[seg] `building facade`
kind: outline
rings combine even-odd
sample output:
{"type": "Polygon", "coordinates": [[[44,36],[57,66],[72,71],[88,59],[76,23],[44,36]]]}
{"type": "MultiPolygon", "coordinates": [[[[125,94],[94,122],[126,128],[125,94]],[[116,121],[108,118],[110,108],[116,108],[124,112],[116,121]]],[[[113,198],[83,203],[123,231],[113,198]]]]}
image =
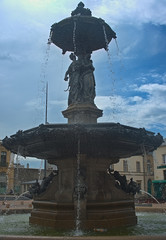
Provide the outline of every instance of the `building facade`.
{"type": "Polygon", "coordinates": [[[156,149],[157,150],[153,152],[154,164],[154,170],[155,168],[154,176],[153,187],[154,185],[155,196],[157,199],[166,201],[166,139],[164,139],[164,141],[161,146],[156,149]]]}
{"type": "MultiPolygon", "coordinates": [[[[31,186],[38,180],[39,183],[41,183],[45,175],[45,173],[44,169],[40,169],[30,168],[27,166],[26,168],[23,166],[19,164],[15,164],[14,167],[14,183],[13,188],[15,193],[17,194],[21,194],[28,191],[31,186]]],[[[50,169],[46,171],[46,176],[48,176],[52,171],[52,169],[50,169]]]]}
{"type": "Polygon", "coordinates": [[[2,145],[2,141],[0,141],[0,194],[8,193],[9,192],[13,189],[14,177],[14,167],[13,169],[14,154],[13,154],[5,148],[2,145]]]}
{"type": "Polygon", "coordinates": [[[152,182],[154,179],[154,172],[153,153],[145,154],[141,156],[133,156],[129,158],[125,158],[121,159],[120,160],[118,163],[113,165],[114,170],[119,172],[121,175],[125,175],[128,181],[132,178],[133,178],[133,182],[134,181],[139,185],[141,190],[145,191],[151,194],[153,191],[152,182]]]}

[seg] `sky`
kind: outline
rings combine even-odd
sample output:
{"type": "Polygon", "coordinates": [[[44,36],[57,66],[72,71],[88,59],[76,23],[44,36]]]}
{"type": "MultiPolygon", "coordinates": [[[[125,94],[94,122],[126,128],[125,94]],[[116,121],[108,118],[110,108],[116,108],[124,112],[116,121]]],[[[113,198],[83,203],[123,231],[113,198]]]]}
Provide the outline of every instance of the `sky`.
{"type": "MultiPolygon", "coordinates": [[[[117,37],[117,42],[113,39],[109,45],[109,53],[102,49],[92,53],[93,64],[95,68],[96,94],[95,102],[98,108],[103,109],[103,117],[98,119],[98,122],[118,122],[122,124],[139,128],[144,128],[157,134],[159,132],[165,139],[166,135],[166,31],[166,0],[84,0],[85,7],[91,9],[93,17],[104,19],[116,33],[117,37]]],[[[37,126],[45,121],[45,98],[46,82],[48,82],[48,123],[67,123],[61,112],[67,108],[67,104],[68,92],[63,91],[69,86],[63,79],[66,71],[70,63],[68,51],[64,56],[61,50],[52,43],[49,47],[47,44],[51,25],[69,16],[80,1],[70,0],[0,0],[0,20],[1,24],[0,47],[0,139],[14,134],[19,130],[25,130],[37,126]]]]}

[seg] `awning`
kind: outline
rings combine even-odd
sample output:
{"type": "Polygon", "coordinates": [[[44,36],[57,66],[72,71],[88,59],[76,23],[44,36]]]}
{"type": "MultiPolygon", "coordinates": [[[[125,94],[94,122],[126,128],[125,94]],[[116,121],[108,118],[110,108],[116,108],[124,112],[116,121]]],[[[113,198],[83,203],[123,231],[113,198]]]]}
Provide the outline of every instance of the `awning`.
{"type": "Polygon", "coordinates": [[[161,169],[166,168],[166,165],[161,165],[163,166],[157,166],[157,169],[161,169]]]}
{"type": "Polygon", "coordinates": [[[166,183],[166,180],[153,180],[152,183],[166,183]]]}

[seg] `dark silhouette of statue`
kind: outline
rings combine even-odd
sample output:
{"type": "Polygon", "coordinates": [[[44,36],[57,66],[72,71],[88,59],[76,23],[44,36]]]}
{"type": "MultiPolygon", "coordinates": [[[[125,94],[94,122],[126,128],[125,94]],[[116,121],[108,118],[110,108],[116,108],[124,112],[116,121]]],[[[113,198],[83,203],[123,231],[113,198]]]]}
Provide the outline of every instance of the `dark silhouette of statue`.
{"type": "Polygon", "coordinates": [[[83,2],[80,2],[77,7],[73,12],[72,10],[71,16],[79,15],[90,16],[91,16],[91,12],[90,9],[86,8],[83,7],[85,6],[83,2]]]}
{"type": "Polygon", "coordinates": [[[129,183],[128,185],[126,177],[124,174],[122,177],[118,171],[114,171],[113,175],[116,181],[115,187],[116,186],[118,188],[120,188],[127,193],[135,195],[135,194],[140,192],[140,188],[138,184],[134,181],[133,182],[133,178],[131,178],[129,183]]]}
{"type": "Polygon", "coordinates": [[[134,195],[137,193],[139,193],[141,189],[140,188],[138,184],[134,181],[133,182],[133,178],[131,178],[129,183],[127,187],[127,190],[128,192],[133,194],[134,195]]]}
{"type": "Polygon", "coordinates": [[[91,55],[89,54],[79,55],[77,59],[76,58],[76,54],[75,56],[72,52],[70,55],[70,60],[71,58],[72,62],[66,72],[64,80],[66,81],[69,80],[69,90],[68,105],[82,103],[89,103],[94,104],[94,99],[96,95],[95,92],[95,80],[93,72],[94,72],[94,68],[92,62],[91,58],[90,60],[91,55]]]}
{"type": "Polygon", "coordinates": [[[39,194],[40,190],[40,185],[38,181],[38,179],[36,179],[36,182],[32,185],[33,186],[29,188],[29,191],[32,196],[35,195],[39,194]]]}
{"type": "Polygon", "coordinates": [[[41,182],[40,192],[38,193],[41,193],[45,191],[50,183],[51,183],[54,177],[58,175],[58,170],[53,170],[48,177],[44,177],[42,183],[41,182]]]}
{"type": "Polygon", "coordinates": [[[116,186],[121,188],[122,190],[126,192],[127,190],[127,180],[125,175],[121,176],[119,172],[118,171],[114,171],[114,175],[113,173],[114,178],[119,182],[115,183],[118,184],[116,186]]]}
{"type": "Polygon", "coordinates": [[[53,170],[48,177],[44,177],[42,182],[41,185],[39,183],[37,178],[36,181],[32,186],[33,187],[29,188],[29,193],[30,191],[31,196],[36,195],[38,195],[45,191],[50,183],[51,183],[54,177],[58,175],[58,170],[53,170]]]}

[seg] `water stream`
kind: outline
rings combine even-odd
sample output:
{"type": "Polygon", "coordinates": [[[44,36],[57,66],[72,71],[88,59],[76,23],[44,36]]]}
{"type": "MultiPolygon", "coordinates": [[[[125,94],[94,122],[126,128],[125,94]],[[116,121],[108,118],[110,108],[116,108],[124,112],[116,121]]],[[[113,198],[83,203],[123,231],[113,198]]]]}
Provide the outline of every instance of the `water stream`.
{"type": "Polygon", "coordinates": [[[38,84],[38,90],[36,106],[35,107],[36,109],[35,113],[36,113],[34,121],[35,125],[39,123],[44,122],[45,116],[45,110],[44,105],[45,107],[45,102],[46,89],[47,71],[49,58],[50,52],[50,46],[52,42],[51,40],[52,34],[52,32],[50,32],[50,33],[46,47],[44,54],[42,63],[41,65],[40,76],[38,84]]]}
{"type": "Polygon", "coordinates": [[[74,48],[74,52],[75,54],[77,49],[76,46],[76,21],[74,21],[73,35],[73,44],[74,48]]]}
{"type": "Polygon", "coordinates": [[[11,185],[11,178],[10,180],[11,174],[11,170],[13,169],[14,159],[14,155],[15,154],[11,153],[9,163],[7,170],[6,177],[6,185],[5,198],[6,200],[6,196],[7,192],[9,192],[11,188],[10,183],[11,185]]]}
{"type": "Polygon", "coordinates": [[[20,160],[21,155],[20,152],[20,146],[18,146],[17,154],[16,157],[15,162],[16,160],[16,176],[14,188],[14,193],[16,191],[17,192],[18,191],[19,181],[19,174],[20,160]]]}
{"type": "Polygon", "coordinates": [[[139,191],[148,195],[152,198],[159,204],[161,203],[151,194],[143,190],[141,190],[139,191]]]}
{"type": "Polygon", "coordinates": [[[41,159],[40,166],[38,174],[38,180],[41,180],[41,176],[43,164],[45,160],[41,159]]]}
{"type": "Polygon", "coordinates": [[[103,26],[103,30],[104,36],[106,47],[106,49],[105,47],[107,53],[108,59],[109,68],[111,83],[112,83],[111,86],[111,93],[110,97],[112,108],[111,107],[112,111],[112,116],[111,116],[115,122],[115,118],[116,104],[115,89],[116,78],[115,77],[115,73],[114,73],[112,64],[111,55],[109,48],[109,44],[105,28],[104,24],[103,26]]]}
{"type": "Polygon", "coordinates": [[[80,137],[78,140],[78,147],[77,162],[77,175],[76,180],[77,182],[76,187],[75,191],[76,189],[76,197],[77,195],[76,204],[76,225],[75,236],[79,236],[80,235],[81,227],[80,210],[81,212],[80,205],[80,183],[81,185],[80,180],[80,137]]]}
{"type": "Polygon", "coordinates": [[[157,203],[158,205],[159,203],[164,213],[164,216],[166,214],[166,210],[163,208],[162,203],[161,203],[151,194],[143,190],[140,190],[140,192],[147,194],[149,196],[154,199],[157,203]]]}

